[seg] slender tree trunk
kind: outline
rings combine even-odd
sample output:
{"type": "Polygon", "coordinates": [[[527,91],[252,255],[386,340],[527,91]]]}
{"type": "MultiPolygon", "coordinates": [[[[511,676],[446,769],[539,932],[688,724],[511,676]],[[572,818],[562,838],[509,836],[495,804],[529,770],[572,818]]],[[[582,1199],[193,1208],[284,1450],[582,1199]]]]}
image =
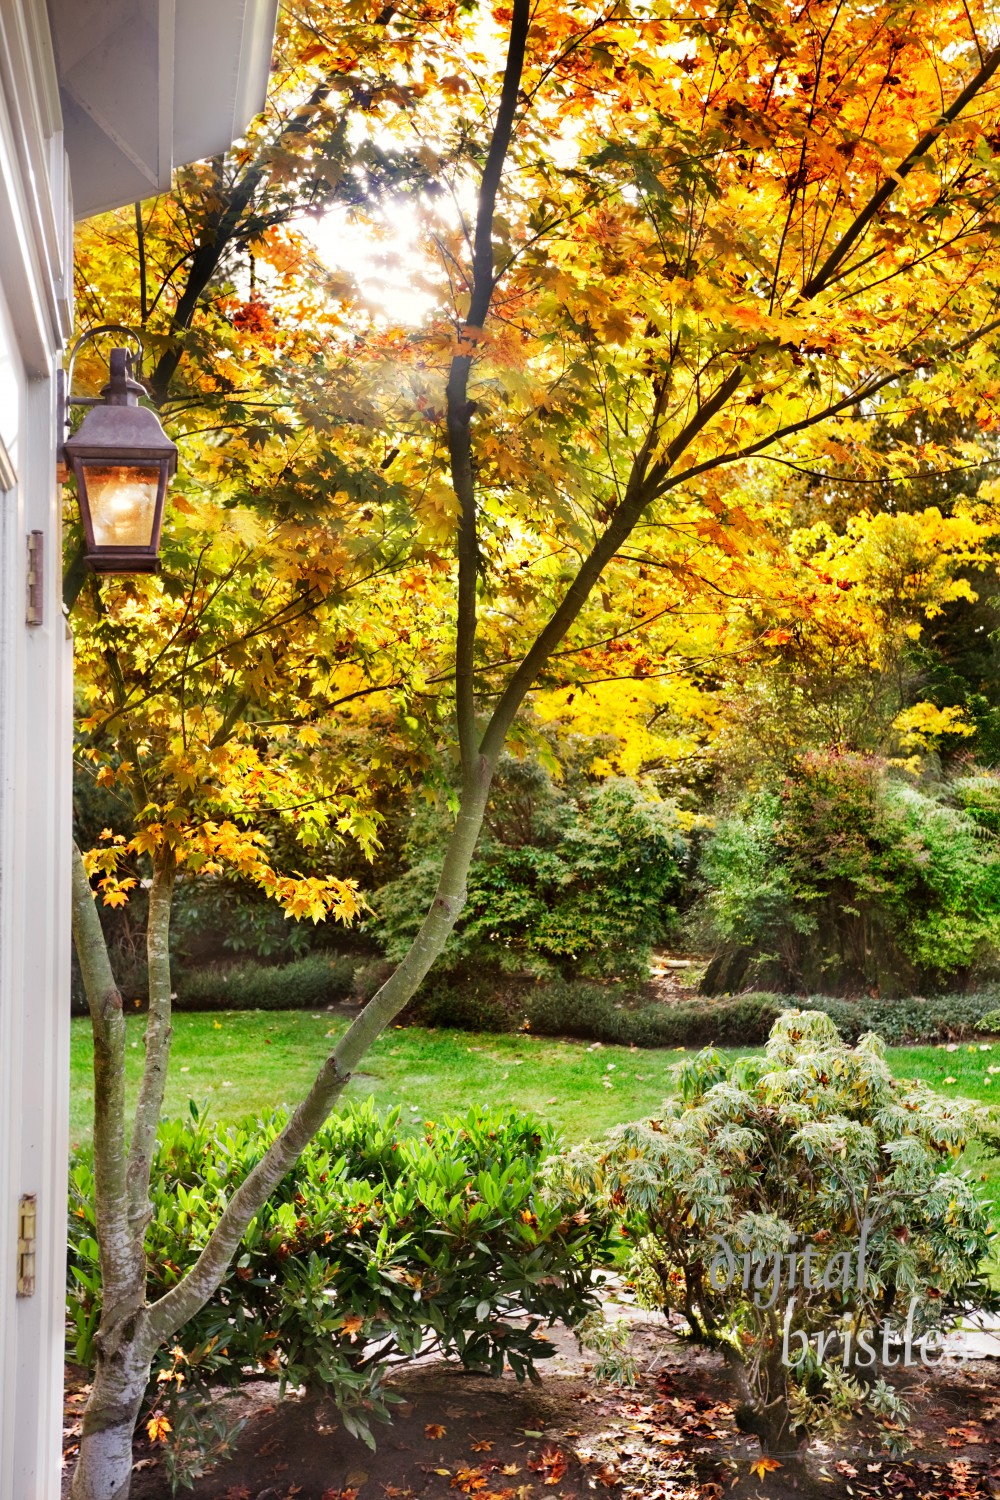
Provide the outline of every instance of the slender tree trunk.
{"type": "Polygon", "coordinates": [[[236,1190],[200,1258],[181,1282],[151,1307],[146,1304],[143,1238],[149,1216],[148,1185],[170,1040],[170,990],[167,939],[172,867],[154,874],[149,914],[150,1000],[146,1063],[130,1152],[125,1151],[124,1020],[88,878],[78,852],[75,857],[73,892],[74,933],[94,1023],[96,1096],[95,1157],[115,1183],[111,1198],[99,1179],[96,1204],[104,1296],[95,1373],[84,1416],[71,1500],[128,1500],[134,1431],[156,1350],[209,1300],[221,1283],[246,1227],[325,1121],[369,1046],[408,1002],[445,945],[465,903],[468,872],[485,812],[496,762],[479,755],[469,772],[434,900],[406,957],[353,1023],[320,1070],[311,1088],[265,1156],[236,1190]]]}
{"type": "Polygon", "coordinates": [[[72,1486],[72,1500],[124,1500],[128,1493],[132,1466],[132,1435],[148,1376],[149,1359],[136,1359],[136,1340],[145,1320],[145,1259],[143,1245],[145,1218],[138,1225],[131,1210],[125,1124],[125,1026],[121,997],[112,974],[102,928],[82,859],[76,850],[72,875],[73,933],[90,1010],[94,1040],[95,1117],[94,1130],[95,1207],[102,1283],[102,1313],[95,1341],[96,1357],[91,1393],[83,1416],[80,1455],[72,1486]]]}
{"type": "Polygon", "coordinates": [[[133,1231],[141,1240],[150,1217],[149,1190],[150,1175],[166,1084],[172,1035],[171,1012],[172,988],[169,949],[169,927],[175,876],[175,860],[170,850],[158,850],[153,858],[154,871],[149,893],[147,924],[147,958],[149,1009],[144,1041],[145,1054],[143,1075],[134,1117],[128,1158],[126,1183],[129,1197],[129,1215],[133,1231]]]}
{"type": "MultiPolygon", "coordinates": [[[[74,931],[94,1026],[96,1095],[106,1125],[95,1125],[95,1153],[102,1161],[96,1206],[104,1297],[94,1381],[86,1410],[71,1500],[128,1500],[133,1433],[156,1350],[205,1304],[220,1285],[247,1226],[323,1124],[367,1049],[406,1005],[441,952],[465,904],[467,876],[485,814],[492,780],[509,725],[535,674],[524,674],[505,692],[501,715],[478,746],[473,695],[478,550],[474,485],[469,453],[468,355],[458,355],[449,384],[449,434],[453,476],[461,506],[456,704],[462,755],[462,796],[435,897],[407,954],[322,1065],[310,1089],[264,1157],[236,1189],[193,1269],[152,1307],[145,1303],[144,1236],[150,1213],[148,1188],[171,1040],[168,932],[174,869],[170,854],[155,857],[148,926],[150,1001],[145,1064],[130,1149],[125,1153],[124,1021],[86,871],[77,852],[73,879],[74,931]]],[[[481,186],[474,249],[474,297],[478,324],[486,319],[494,289],[491,232],[497,192],[513,128],[530,16],[529,0],[514,0],[503,92],[481,186]]],[[[548,638],[554,644],[562,637],[587,595],[581,590],[548,638]]]]}

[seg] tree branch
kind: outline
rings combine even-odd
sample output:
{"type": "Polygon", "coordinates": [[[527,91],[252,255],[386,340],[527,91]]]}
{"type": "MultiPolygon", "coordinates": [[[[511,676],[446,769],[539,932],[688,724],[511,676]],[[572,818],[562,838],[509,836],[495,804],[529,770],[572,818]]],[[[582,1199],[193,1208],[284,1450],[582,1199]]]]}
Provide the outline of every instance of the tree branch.
{"type": "Polygon", "coordinates": [[[497,196],[512,135],[530,17],[530,0],[514,0],[500,103],[480,183],[472,259],[472,285],[467,327],[452,358],[447,385],[447,436],[452,484],[459,503],[457,632],[455,687],[458,737],[464,776],[471,776],[477,751],[474,694],[474,666],[477,624],[477,582],[479,567],[477,508],[472,457],[471,420],[475,405],[468,400],[468,386],[474,350],[469,334],[485,325],[495,285],[493,258],[493,225],[497,196]]]}
{"type": "Polygon", "coordinates": [[[803,285],[799,293],[799,299],[810,299],[830,283],[839,267],[875,217],[914,168],[927,153],[947,126],[953,123],[989,80],[1000,66],[1000,47],[996,47],[987,57],[972,79],[885,180],[834,247],[824,263],[803,285]]]}

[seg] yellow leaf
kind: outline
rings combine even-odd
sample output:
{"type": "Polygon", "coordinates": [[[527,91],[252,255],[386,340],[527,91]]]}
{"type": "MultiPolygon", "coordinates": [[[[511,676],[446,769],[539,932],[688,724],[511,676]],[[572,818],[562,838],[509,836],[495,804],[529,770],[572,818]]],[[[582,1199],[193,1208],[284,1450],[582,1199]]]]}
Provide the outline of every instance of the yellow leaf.
{"type": "Polygon", "coordinates": [[[149,1438],[151,1442],[160,1442],[165,1441],[166,1437],[172,1430],[171,1422],[164,1416],[157,1414],[150,1418],[146,1425],[149,1438]]]}
{"type": "Polygon", "coordinates": [[[766,1477],[767,1473],[781,1468],[782,1466],[780,1462],[767,1456],[763,1456],[750,1465],[751,1473],[756,1473],[761,1480],[766,1477]]]}

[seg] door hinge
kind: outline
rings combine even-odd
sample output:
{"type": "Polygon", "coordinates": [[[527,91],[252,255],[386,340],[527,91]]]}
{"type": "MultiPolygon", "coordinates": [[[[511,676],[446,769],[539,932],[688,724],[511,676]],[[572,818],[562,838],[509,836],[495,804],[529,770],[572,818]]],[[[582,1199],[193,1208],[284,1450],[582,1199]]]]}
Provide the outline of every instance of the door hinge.
{"type": "Polygon", "coordinates": [[[18,1232],[16,1289],[18,1297],[30,1297],[35,1291],[36,1243],[36,1222],[37,1210],[36,1195],[30,1194],[21,1196],[18,1206],[18,1232]]]}
{"type": "Polygon", "coordinates": [[[43,601],[44,533],[39,530],[33,530],[27,536],[27,579],[26,602],[26,623],[33,626],[42,625],[44,616],[43,601]]]}

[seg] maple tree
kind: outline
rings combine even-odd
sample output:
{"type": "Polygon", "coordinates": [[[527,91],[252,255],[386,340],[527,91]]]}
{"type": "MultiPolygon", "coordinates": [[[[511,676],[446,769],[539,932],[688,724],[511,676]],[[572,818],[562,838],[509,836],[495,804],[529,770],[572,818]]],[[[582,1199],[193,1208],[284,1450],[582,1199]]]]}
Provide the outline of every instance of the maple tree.
{"type": "MultiPolygon", "coordinates": [[[[165,550],[164,578],[92,590],[71,563],[67,591],[86,633],[87,734],[110,784],[128,789],[138,821],[130,852],[112,836],[90,859],[111,901],[127,894],[120,850],[152,857],[151,1004],[145,1078],[128,1158],[124,1153],[123,1020],[84,866],[77,863],[73,920],[95,1030],[99,1107],[94,1137],[105,1300],[94,1384],[84,1421],[74,1500],[120,1500],[129,1488],[131,1434],[154,1349],[210,1297],[251,1218],[334,1106],[364,1051],[413,995],[457,920],[496,765],[527,696],[656,674],[668,653],[717,654],[739,608],[813,621],[842,597],[835,571],[791,570],[775,527],[787,502],[760,479],[767,464],[918,477],[953,460],[917,433],[887,454],[868,442],[869,426],[953,405],[988,433],[1000,377],[989,336],[1000,324],[995,226],[1000,52],[983,47],[989,19],[979,6],[940,0],[915,12],[893,4],[704,5],[515,3],[508,9],[320,7],[290,26],[271,111],[233,156],[182,173],[177,193],[138,213],[137,323],[154,355],[150,389],[195,463],[165,550]],[[337,828],[364,841],[376,834],[359,769],[360,747],[390,741],[389,762],[448,760],[453,734],[462,784],[437,891],[410,949],[332,1051],[285,1129],[230,1200],[197,1265],[152,1307],[145,1305],[142,1248],[151,1149],[169,1050],[169,982],[157,897],[167,898],[177,864],[230,864],[272,891],[295,915],[356,911],[359,895],[337,876],[281,877],[270,867],[260,824],[269,812],[304,812],[306,844],[337,828]],[[417,190],[434,311],[416,330],[367,321],[349,288],[322,269],[293,220],[339,201],[361,211],[400,183],[417,190]],[[358,742],[341,732],[349,703],[369,715],[358,742]]],[[[107,254],[128,223],[117,217],[83,257],[81,306],[106,318],[117,296],[107,254]]],[[[963,462],[983,460],[982,439],[963,439],[963,462]]]]}

